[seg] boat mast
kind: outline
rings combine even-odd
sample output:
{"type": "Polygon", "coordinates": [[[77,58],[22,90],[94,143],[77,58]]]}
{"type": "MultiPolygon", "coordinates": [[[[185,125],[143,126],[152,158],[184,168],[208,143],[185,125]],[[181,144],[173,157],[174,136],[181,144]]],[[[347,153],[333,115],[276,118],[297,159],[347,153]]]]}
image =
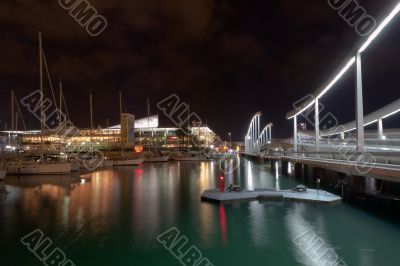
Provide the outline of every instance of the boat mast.
{"type": "Polygon", "coordinates": [[[39,40],[39,75],[40,95],[40,112],[41,132],[40,136],[41,144],[41,156],[43,160],[43,155],[44,149],[43,144],[44,124],[44,111],[43,100],[44,96],[43,85],[43,66],[42,47],[42,34],[39,30],[38,34],[39,40]]]}
{"type": "Polygon", "coordinates": [[[61,118],[62,114],[62,87],[63,85],[60,79],[59,84],[59,125],[61,128],[62,124],[61,118]]]}
{"type": "Polygon", "coordinates": [[[148,144],[148,150],[150,153],[150,149],[153,143],[152,142],[154,141],[153,136],[153,131],[150,127],[150,105],[149,98],[147,98],[147,104],[148,120],[147,118],[148,126],[147,126],[149,130],[150,128],[151,134],[151,139],[150,143],[146,143],[148,144]]]}
{"type": "Polygon", "coordinates": [[[12,90],[11,93],[11,133],[13,136],[14,132],[15,119],[14,116],[14,90],[12,90]]]}
{"type": "Polygon", "coordinates": [[[14,90],[12,90],[11,93],[11,136],[9,133],[9,142],[10,146],[13,146],[14,143],[11,139],[13,138],[14,134],[15,116],[14,118],[14,90]]]}
{"type": "Polygon", "coordinates": [[[123,148],[122,133],[122,114],[123,110],[122,105],[122,93],[123,92],[119,91],[119,95],[120,111],[120,137],[121,153],[123,153],[123,148]]]}
{"type": "Polygon", "coordinates": [[[190,130],[189,132],[190,128],[189,130],[190,126],[190,105],[188,105],[188,122],[187,133],[188,131],[187,136],[187,144],[188,156],[190,156],[190,130]]]}
{"type": "Polygon", "coordinates": [[[109,119],[107,117],[106,121],[107,131],[107,151],[109,151],[110,135],[109,119]]]}
{"type": "Polygon", "coordinates": [[[93,98],[91,90],[90,92],[90,128],[92,132],[93,129],[93,98]]]}

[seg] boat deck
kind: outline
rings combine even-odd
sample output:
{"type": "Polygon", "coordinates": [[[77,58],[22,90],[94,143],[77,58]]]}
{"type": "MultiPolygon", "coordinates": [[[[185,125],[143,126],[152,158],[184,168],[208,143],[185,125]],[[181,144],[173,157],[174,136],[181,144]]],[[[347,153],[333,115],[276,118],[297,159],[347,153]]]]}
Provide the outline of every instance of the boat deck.
{"type": "Polygon", "coordinates": [[[212,190],[208,190],[204,191],[201,197],[201,201],[205,201],[221,203],[230,203],[244,201],[252,201],[256,200],[263,201],[292,201],[314,203],[332,205],[338,204],[342,202],[342,198],[338,196],[322,190],[317,191],[313,189],[308,189],[307,192],[303,193],[294,192],[290,190],[271,190],[265,189],[247,190],[240,192],[227,192],[229,191],[221,192],[216,189],[212,190]]]}

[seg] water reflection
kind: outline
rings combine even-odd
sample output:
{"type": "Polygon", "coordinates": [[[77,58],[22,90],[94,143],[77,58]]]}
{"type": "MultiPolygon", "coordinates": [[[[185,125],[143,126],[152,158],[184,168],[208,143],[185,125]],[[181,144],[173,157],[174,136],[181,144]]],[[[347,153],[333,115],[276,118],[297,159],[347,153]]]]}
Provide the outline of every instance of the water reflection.
{"type": "MultiPolygon", "coordinates": [[[[22,256],[29,262],[32,258],[30,252],[21,252],[24,248],[18,241],[21,236],[38,227],[57,243],[62,243],[62,247],[77,265],[130,265],[133,261],[146,265],[176,265],[176,261],[156,242],[156,236],[172,227],[176,227],[190,239],[190,243],[197,245],[216,265],[256,265],[263,261],[276,265],[313,265],[305,254],[291,240],[311,229],[331,247],[344,245],[338,252],[344,252],[346,262],[350,265],[377,265],[378,260],[383,265],[391,265],[388,258],[398,250],[399,228],[380,219],[366,215],[347,206],[329,207],[312,206],[299,203],[272,203],[256,202],[227,205],[211,204],[199,201],[203,190],[218,187],[218,178],[225,169],[232,169],[232,160],[227,160],[224,164],[226,168],[222,169],[215,162],[173,162],[161,164],[147,164],[137,167],[118,168],[96,172],[88,176],[52,177],[7,177],[4,183],[0,183],[0,238],[3,254],[13,254],[4,260],[4,264],[21,265],[31,265],[27,263],[13,263],[22,256]]],[[[256,164],[244,160],[238,169],[227,172],[226,177],[229,183],[240,184],[246,189],[261,187],[286,189],[296,184],[294,180],[270,171],[269,164],[256,164]]]]}
{"type": "Polygon", "coordinates": [[[254,190],[253,179],[252,164],[249,160],[248,162],[247,167],[247,188],[250,190],[254,190]]]}
{"type": "Polygon", "coordinates": [[[220,223],[221,231],[221,238],[224,245],[228,244],[227,243],[227,223],[225,211],[225,208],[223,204],[221,204],[219,208],[220,223]]]}
{"type": "Polygon", "coordinates": [[[264,236],[268,235],[267,227],[268,229],[268,227],[266,215],[267,215],[267,209],[264,209],[264,205],[259,203],[260,202],[251,202],[249,207],[250,213],[250,227],[249,229],[251,233],[251,237],[255,247],[262,247],[266,242],[268,238],[264,237],[264,236]]]}
{"type": "Polygon", "coordinates": [[[279,171],[279,167],[278,162],[275,162],[275,174],[276,190],[280,190],[280,184],[279,171]]]}
{"type": "MultiPolygon", "coordinates": [[[[287,210],[286,219],[286,225],[289,236],[291,240],[291,244],[294,251],[295,256],[299,263],[303,265],[312,265],[319,266],[319,260],[313,260],[311,256],[317,254],[314,252],[318,252],[318,246],[312,246],[311,250],[304,251],[299,245],[295,244],[294,240],[307,233],[314,234],[319,239],[320,247],[324,247],[324,250],[331,249],[335,248],[323,237],[328,233],[320,226],[319,226],[322,221],[321,213],[317,213],[316,216],[312,217],[313,222],[309,222],[307,217],[308,213],[307,209],[307,205],[299,203],[295,203],[292,208],[287,210]]],[[[312,242],[310,243],[314,243],[314,238],[312,242]]],[[[309,238],[306,240],[310,240],[309,238]]]]}

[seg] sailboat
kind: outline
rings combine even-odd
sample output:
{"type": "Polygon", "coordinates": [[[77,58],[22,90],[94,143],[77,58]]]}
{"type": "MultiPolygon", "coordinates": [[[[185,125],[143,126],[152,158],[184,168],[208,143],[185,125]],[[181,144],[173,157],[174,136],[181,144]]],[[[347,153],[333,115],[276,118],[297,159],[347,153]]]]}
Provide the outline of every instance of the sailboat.
{"type": "MultiPolygon", "coordinates": [[[[121,136],[120,140],[121,150],[121,154],[120,158],[114,159],[113,162],[113,166],[134,166],[142,164],[144,161],[144,159],[140,158],[133,158],[125,157],[125,155],[122,140],[122,123],[121,123],[121,136]]],[[[120,108],[120,118],[123,118],[122,117],[122,94],[123,93],[119,92],[120,108]]],[[[122,122],[122,120],[123,119],[120,119],[121,121],[122,122]]]]}
{"type": "MultiPolygon", "coordinates": [[[[71,163],[59,161],[48,161],[44,159],[43,134],[45,129],[44,120],[44,110],[43,97],[41,97],[40,108],[40,113],[41,131],[40,138],[41,140],[40,159],[38,160],[25,161],[24,158],[20,157],[13,161],[7,163],[7,169],[8,173],[13,174],[32,175],[55,174],[69,174],[72,169],[71,163]]],[[[42,46],[42,36],[41,32],[38,33],[39,41],[39,57],[40,79],[39,77],[41,95],[43,95],[43,62],[44,56],[42,46]]]]}
{"type": "MultiPolygon", "coordinates": [[[[144,162],[148,163],[163,162],[168,162],[169,158],[169,157],[170,156],[161,154],[157,149],[156,147],[154,151],[150,151],[150,145],[147,146],[149,146],[149,150],[144,154],[144,162]]],[[[147,98],[148,117],[148,128],[150,128],[150,105],[149,98],[147,98]]],[[[153,130],[152,133],[152,142],[154,145],[153,136],[153,130]]]]}

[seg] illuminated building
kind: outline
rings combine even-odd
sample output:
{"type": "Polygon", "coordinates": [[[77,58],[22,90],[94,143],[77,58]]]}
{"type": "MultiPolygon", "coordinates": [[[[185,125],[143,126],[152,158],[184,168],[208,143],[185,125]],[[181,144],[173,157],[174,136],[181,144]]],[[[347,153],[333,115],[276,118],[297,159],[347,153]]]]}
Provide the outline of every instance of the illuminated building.
{"type": "MultiPolygon", "coordinates": [[[[3,132],[4,136],[4,145],[0,150],[6,150],[5,146],[7,143],[7,136],[14,135],[19,148],[25,151],[32,151],[37,150],[40,145],[42,138],[45,150],[57,152],[61,150],[70,151],[87,151],[106,150],[115,151],[121,149],[121,124],[107,128],[89,129],[68,129],[57,133],[45,132],[42,136],[38,130],[9,132],[3,132]]],[[[164,149],[175,148],[187,148],[188,138],[186,131],[175,127],[159,127],[158,115],[142,119],[134,120],[134,129],[128,126],[122,139],[124,148],[130,149],[134,149],[135,145],[139,145],[145,148],[155,147],[164,149]],[[126,135],[133,129],[134,137],[126,135]]],[[[209,128],[204,126],[190,128],[190,140],[189,142],[191,147],[208,147],[220,138],[209,128]]],[[[130,117],[131,122],[133,117],[130,117]]]]}

